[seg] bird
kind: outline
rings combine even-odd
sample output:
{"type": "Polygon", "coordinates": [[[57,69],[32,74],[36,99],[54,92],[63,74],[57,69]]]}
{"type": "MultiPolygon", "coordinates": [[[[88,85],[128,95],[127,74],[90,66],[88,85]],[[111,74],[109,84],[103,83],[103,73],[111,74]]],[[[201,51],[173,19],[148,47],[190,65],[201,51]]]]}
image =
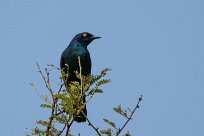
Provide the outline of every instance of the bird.
{"type": "MultiPolygon", "coordinates": [[[[84,32],[77,34],[71,41],[67,48],[64,50],[61,56],[60,63],[61,70],[66,74],[68,74],[68,77],[66,81],[64,80],[68,86],[72,81],[76,81],[80,83],[80,79],[78,79],[75,72],[80,70],[79,63],[79,58],[77,57],[80,57],[81,68],[81,73],[84,77],[85,76],[91,75],[91,64],[92,66],[90,54],[87,48],[88,46],[93,40],[101,38],[101,37],[93,35],[93,34],[87,32],[84,32]]],[[[86,122],[86,118],[84,115],[84,113],[87,117],[87,113],[86,104],[83,109],[82,108],[83,114],[82,112],[77,115],[74,117],[74,121],[78,122],[78,123],[82,122],[86,122]]],[[[85,95],[83,97],[83,103],[85,103],[86,102],[85,95]]]]}

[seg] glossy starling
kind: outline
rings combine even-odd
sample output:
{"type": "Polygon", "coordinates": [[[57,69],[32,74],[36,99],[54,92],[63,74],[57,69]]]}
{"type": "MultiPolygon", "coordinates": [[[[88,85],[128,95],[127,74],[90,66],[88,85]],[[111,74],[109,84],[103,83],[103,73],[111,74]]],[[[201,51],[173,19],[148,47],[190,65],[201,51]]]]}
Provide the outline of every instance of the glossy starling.
{"type": "MultiPolygon", "coordinates": [[[[78,81],[80,84],[80,81],[76,76],[75,70],[79,72],[80,68],[79,67],[79,62],[78,57],[79,55],[82,69],[82,75],[86,76],[91,74],[91,60],[89,52],[87,48],[87,47],[92,41],[102,37],[95,36],[87,32],[83,32],[78,34],[72,39],[72,40],[69,45],[64,51],[61,56],[60,65],[62,70],[67,74],[68,71],[68,74],[67,85],[73,81],[78,81]]],[[[79,113],[78,116],[77,116],[73,119],[78,122],[85,122],[86,120],[86,119],[83,114],[84,113],[79,113]]],[[[87,115],[86,104],[82,112],[84,112],[86,116],[87,115]]],[[[85,98],[85,94],[83,97],[83,103],[87,102],[86,101],[85,98]]]]}

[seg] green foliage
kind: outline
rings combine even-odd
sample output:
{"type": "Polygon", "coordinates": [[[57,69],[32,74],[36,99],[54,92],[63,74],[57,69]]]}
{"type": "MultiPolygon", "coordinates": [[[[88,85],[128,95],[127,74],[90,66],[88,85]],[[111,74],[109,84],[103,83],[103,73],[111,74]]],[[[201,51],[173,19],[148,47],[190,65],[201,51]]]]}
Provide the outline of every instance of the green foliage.
{"type": "Polygon", "coordinates": [[[104,121],[105,122],[109,125],[116,129],[117,129],[115,123],[111,121],[110,121],[107,119],[103,119],[104,121]]]}
{"type": "Polygon", "coordinates": [[[46,132],[37,127],[32,130],[32,135],[45,135],[46,133],[46,132]]]}
{"type": "Polygon", "coordinates": [[[131,135],[128,130],[124,135],[125,136],[131,136],[131,135]]]}
{"type": "Polygon", "coordinates": [[[62,124],[66,124],[66,116],[61,114],[62,115],[54,115],[55,120],[60,123],[62,124]]]}
{"type": "MultiPolygon", "coordinates": [[[[76,71],[76,76],[80,79],[80,83],[75,81],[67,85],[66,82],[67,78],[69,78],[69,75],[64,73],[60,68],[58,68],[51,64],[45,69],[45,75],[42,71],[37,62],[37,66],[46,87],[49,92],[49,95],[44,95],[37,93],[44,102],[44,103],[40,105],[41,108],[49,110],[50,116],[45,120],[40,120],[36,121],[38,126],[33,129],[30,133],[26,134],[28,136],[32,135],[47,136],[62,136],[60,135],[72,136],[70,129],[72,125],[74,120],[73,116],[75,116],[81,112],[85,105],[92,99],[95,94],[104,93],[100,86],[110,83],[110,79],[105,79],[104,76],[112,69],[106,68],[104,69],[97,75],[82,76],[80,71],[76,71]],[[53,70],[56,70],[62,72],[59,79],[61,80],[57,84],[60,88],[56,90],[51,89],[51,84],[50,75],[53,70]],[[83,96],[86,95],[86,101],[87,102],[83,103],[83,96]]],[[[106,129],[100,130],[100,128],[96,128],[91,122],[87,116],[86,118],[88,123],[95,131],[99,136],[103,135],[112,136],[114,135],[118,136],[122,131],[131,118],[136,109],[139,108],[139,102],[143,99],[140,97],[138,102],[134,110],[132,111],[129,109],[126,110],[122,109],[121,105],[112,109],[119,114],[126,118],[127,120],[121,128],[117,127],[116,123],[107,119],[103,119],[103,121],[110,126],[106,129]]],[[[131,136],[128,130],[123,136],[131,136]]],[[[29,84],[36,90],[34,82],[29,84]]]]}
{"type": "MultiPolygon", "coordinates": [[[[50,116],[47,121],[45,120],[38,120],[36,123],[42,127],[37,127],[33,129],[31,134],[34,135],[51,135],[49,134],[55,135],[65,133],[65,127],[66,127],[70,129],[72,122],[73,124],[73,115],[81,112],[85,103],[81,103],[84,101],[82,101],[84,94],[87,94],[87,98],[89,96],[86,103],[91,100],[96,93],[100,93],[104,92],[100,88],[101,86],[110,82],[110,79],[103,79],[104,75],[111,70],[107,68],[103,70],[102,71],[99,75],[95,75],[85,76],[81,75],[80,72],[76,71],[76,75],[81,81],[80,83],[75,81],[76,82],[72,82],[68,85],[64,85],[63,79],[64,81],[68,78],[68,74],[63,73],[63,71],[60,77],[59,90],[54,90],[51,88],[50,81],[50,72],[53,70],[61,70],[53,65],[48,65],[48,66],[45,70],[45,76],[43,73],[38,64],[37,64],[39,72],[41,75],[45,84],[45,85],[50,93],[50,96],[39,94],[38,95],[43,99],[45,103],[41,104],[40,107],[52,110],[50,116]],[[60,131],[57,130],[56,126],[60,126],[57,124],[61,124],[64,128],[58,128],[60,131]],[[75,107],[72,106],[75,105],[75,107]]],[[[31,87],[35,87],[35,83],[30,83],[31,87]]],[[[67,129],[67,134],[65,135],[71,135],[69,131],[69,129],[67,129]]]]}
{"type": "Polygon", "coordinates": [[[107,130],[101,130],[100,133],[103,134],[107,135],[108,136],[112,136],[112,131],[109,127],[107,130]]]}
{"type": "MultiPolygon", "coordinates": [[[[113,128],[115,129],[113,129],[109,128],[105,130],[102,130],[101,133],[104,134],[108,135],[109,136],[113,136],[112,132],[113,133],[115,133],[115,136],[119,136],[119,135],[123,130],[132,118],[132,117],[136,110],[137,109],[139,108],[139,104],[142,99],[142,95],[137,99],[139,99],[133,111],[128,108],[125,111],[121,106],[120,104],[118,107],[113,108],[114,111],[118,114],[126,118],[127,119],[123,126],[121,128],[117,127],[116,128],[116,123],[111,121],[107,119],[103,119],[105,123],[106,123],[112,127],[113,128]]],[[[125,136],[131,136],[131,135],[128,130],[124,135],[125,136]]]]}
{"type": "Polygon", "coordinates": [[[120,107],[122,106],[120,105],[117,107],[112,109],[115,111],[115,112],[127,118],[128,118],[127,111],[128,110],[124,110],[120,107]]]}
{"type": "Polygon", "coordinates": [[[38,122],[36,123],[41,125],[44,126],[49,126],[49,122],[47,121],[41,120],[35,121],[38,122]]]}
{"type": "Polygon", "coordinates": [[[40,107],[45,108],[47,108],[52,109],[52,105],[48,104],[41,104],[40,107]]]}

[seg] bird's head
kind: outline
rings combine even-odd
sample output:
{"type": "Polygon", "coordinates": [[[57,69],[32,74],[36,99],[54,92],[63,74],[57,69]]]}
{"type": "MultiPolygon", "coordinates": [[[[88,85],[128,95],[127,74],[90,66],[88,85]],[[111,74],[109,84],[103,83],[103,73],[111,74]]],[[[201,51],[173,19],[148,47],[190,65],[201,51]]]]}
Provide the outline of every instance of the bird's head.
{"type": "Polygon", "coordinates": [[[93,40],[101,38],[101,37],[93,35],[87,32],[83,32],[78,34],[73,38],[74,39],[70,42],[76,42],[76,41],[81,44],[88,46],[93,40]]]}

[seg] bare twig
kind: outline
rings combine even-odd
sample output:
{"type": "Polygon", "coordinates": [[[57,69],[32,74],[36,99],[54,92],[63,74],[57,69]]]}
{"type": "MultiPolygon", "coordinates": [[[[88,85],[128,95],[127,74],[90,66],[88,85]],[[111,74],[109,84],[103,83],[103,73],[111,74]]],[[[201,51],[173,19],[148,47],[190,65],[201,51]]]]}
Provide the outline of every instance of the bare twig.
{"type": "Polygon", "coordinates": [[[66,123],[63,128],[57,136],[61,136],[61,135],[64,131],[67,125],[66,123]]]}
{"type": "Polygon", "coordinates": [[[60,94],[61,91],[63,86],[66,84],[64,83],[62,84],[61,84],[59,89],[57,93],[60,94]]]}
{"type": "Polygon", "coordinates": [[[48,73],[47,69],[45,69],[46,73],[46,77],[44,75],[42,72],[42,70],[40,68],[39,64],[36,62],[38,69],[43,79],[46,86],[50,93],[52,97],[52,107],[51,114],[49,119],[49,123],[46,130],[46,136],[49,136],[49,132],[52,126],[52,124],[54,117],[54,113],[56,102],[57,102],[54,97],[53,92],[50,85],[49,75],[49,71],[48,73]],[[46,78],[47,77],[47,80],[46,78]]]}
{"type": "Polygon", "coordinates": [[[66,136],[68,136],[69,132],[70,132],[70,128],[74,120],[73,118],[72,120],[69,125],[69,121],[67,121],[62,130],[57,136],[60,136],[64,131],[67,126],[66,136]]]}
{"type": "Polygon", "coordinates": [[[50,92],[52,95],[53,93],[47,82],[45,77],[41,70],[41,69],[38,63],[36,61],[36,64],[38,68],[39,72],[41,75],[47,88],[50,92]]]}
{"type": "Polygon", "coordinates": [[[65,109],[61,110],[58,104],[56,104],[57,109],[58,107],[59,113],[56,113],[55,116],[59,116],[61,113],[66,121],[67,122],[69,121],[67,120],[65,114],[64,116],[65,109]]]}
{"type": "Polygon", "coordinates": [[[66,111],[64,110],[60,110],[58,107],[58,111],[59,109],[60,111],[54,115],[58,116],[64,113],[66,111]]]}
{"type": "Polygon", "coordinates": [[[90,126],[96,131],[99,136],[102,136],[96,127],[92,124],[88,118],[86,118],[90,126]]]}
{"type": "MultiPolygon", "coordinates": [[[[49,132],[51,127],[52,127],[52,124],[54,117],[55,114],[54,113],[57,100],[57,99],[54,98],[52,90],[50,90],[50,91],[52,98],[53,103],[52,106],[51,115],[49,119],[50,120],[48,125],[47,128],[46,132],[46,136],[49,136],[49,132]]],[[[49,81],[49,74],[47,74],[47,81],[50,88],[49,81]]],[[[47,73],[47,72],[46,71],[46,73],[47,73]]]]}
{"type": "Polygon", "coordinates": [[[68,136],[69,132],[70,132],[70,128],[72,125],[74,121],[74,117],[71,122],[69,122],[71,123],[67,125],[66,136],[68,136]]]}
{"type": "Polygon", "coordinates": [[[49,88],[49,90],[53,98],[53,92],[51,88],[50,82],[49,73],[46,67],[45,69],[46,73],[47,81],[46,81],[49,88]]]}
{"type": "Polygon", "coordinates": [[[142,94],[138,99],[138,101],[134,109],[131,113],[130,117],[128,117],[127,121],[125,123],[120,130],[120,127],[119,130],[116,134],[116,136],[120,136],[119,135],[128,123],[132,118],[132,117],[136,110],[137,109],[139,108],[139,105],[142,99],[142,94]]]}
{"type": "Polygon", "coordinates": [[[85,115],[86,120],[88,121],[88,125],[90,125],[95,131],[98,135],[98,136],[102,136],[99,131],[98,128],[95,127],[90,121],[83,111],[82,112],[84,117],[85,115]]]}
{"type": "Polygon", "coordinates": [[[55,101],[53,101],[52,109],[50,118],[48,119],[50,120],[46,130],[46,136],[49,136],[49,132],[51,127],[52,127],[52,123],[54,118],[54,113],[55,105],[55,101]]]}
{"type": "Polygon", "coordinates": [[[67,125],[66,123],[63,128],[57,136],[60,136],[64,131],[67,125]]]}

